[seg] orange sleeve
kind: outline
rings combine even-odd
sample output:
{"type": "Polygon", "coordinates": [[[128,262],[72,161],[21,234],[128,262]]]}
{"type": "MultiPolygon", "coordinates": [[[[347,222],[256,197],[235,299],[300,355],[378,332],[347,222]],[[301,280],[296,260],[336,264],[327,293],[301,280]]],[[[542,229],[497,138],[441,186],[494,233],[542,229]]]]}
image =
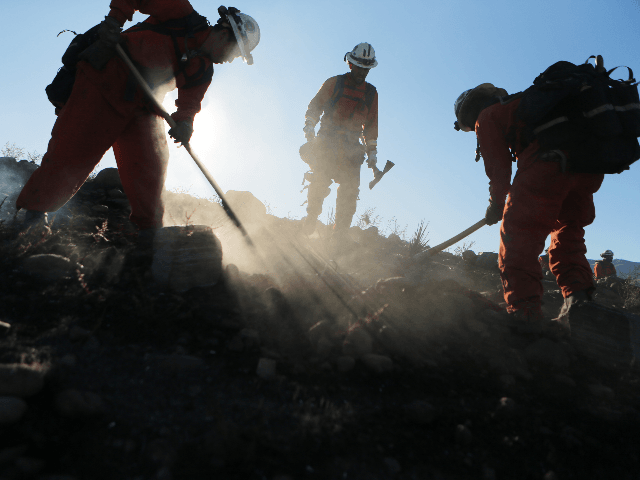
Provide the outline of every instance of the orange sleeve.
{"type": "Polygon", "coordinates": [[[201,103],[209,86],[210,82],[205,83],[191,88],[186,89],[178,88],[178,98],[175,102],[177,109],[171,116],[176,122],[178,122],[189,119],[193,121],[195,116],[201,109],[201,103]]]}
{"type": "Polygon", "coordinates": [[[603,273],[602,268],[599,263],[600,262],[596,262],[594,266],[594,274],[596,278],[598,278],[602,277],[604,272],[603,273]]]}
{"type": "Polygon", "coordinates": [[[508,118],[502,118],[501,114],[507,114],[509,110],[501,110],[499,105],[488,107],[481,112],[476,124],[476,132],[484,162],[486,175],[489,179],[491,199],[499,205],[504,205],[510,188],[513,159],[506,136],[504,125],[508,123],[508,118]]]}
{"type": "Polygon", "coordinates": [[[326,103],[331,97],[334,91],[337,79],[337,77],[332,77],[326,80],[316,95],[311,101],[305,114],[305,118],[308,117],[313,118],[317,122],[322,114],[326,103]]]}

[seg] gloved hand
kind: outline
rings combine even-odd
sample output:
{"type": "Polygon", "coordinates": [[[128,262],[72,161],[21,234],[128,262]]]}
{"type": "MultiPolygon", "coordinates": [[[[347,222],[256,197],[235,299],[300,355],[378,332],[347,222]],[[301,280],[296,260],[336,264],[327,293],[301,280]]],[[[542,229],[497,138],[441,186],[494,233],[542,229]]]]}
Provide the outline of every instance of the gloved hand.
{"type": "Polygon", "coordinates": [[[305,124],[305,126],[303,129],[304,134],[307,141],[309,141],[315,138],[315,128],[313,125],[309,124],[305,124]]]}
{"type": "Polygon", "coordinates": [[[175,143],[188,144],[192,135],[193,131],[193,125],[192,121],[188,120],[184,120],[177,123],[176,126],[171,128],[168,132],[169,136],[173,138],[175,143]]]}
{"type": "Polygon", "coordinates": [[[102,21],[98,30],[99,40],[104,43],[107,47],[116,49],[115,48],[116,45],[121,42],[122,39],[121,34],[122,30],[122,26],[119,21],[114,18],[110,16],[106,16],[104,21],[102,21]]]}
{"type": "Polygon", "coordinates": [[[315,138],[315,127],[318,121],[315,119],[311,117],[305,117],[305,127],[304,125],[303,131],[305,135],[306,140],[309,141],[315,138]]]}
{"type": "Polygon", "coordinates": [[[379,171],[376,167],[377,161],[377,151],[375,148],[374,150],[370,150],[367,154],[367,164],[368,168],[374,169],[374,173],[375,175],[377,169],[379,171]]]}
{"type": "Polygon", "coordinates": [[[485,214],[485,220],[487,225],[493,225],[501,221],[503,216],[504,204],[498,204],[490,199],[488,207],[485,214]]]}
{"type": "Polygon", "coordinates": [[[86,61],[92,65],[92,67],[98,70],[102,70],[107,63],[115,54],[115,46],[122,41],[122,26],[114,17],[106,16],[104,21],[100,25],[98,32],[99,39],[79,54],[79,59],[86,61]]]}

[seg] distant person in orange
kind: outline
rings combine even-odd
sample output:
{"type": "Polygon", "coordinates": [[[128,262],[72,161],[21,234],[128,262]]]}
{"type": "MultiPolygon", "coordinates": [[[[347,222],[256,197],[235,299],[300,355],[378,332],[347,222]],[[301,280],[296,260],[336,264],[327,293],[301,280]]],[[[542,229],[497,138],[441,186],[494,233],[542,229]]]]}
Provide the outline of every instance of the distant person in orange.
{"type": "Polygon", "coordinates": [[[594,268],[594,275],[597,280],[608,277],[613,276],[617,276],[617,272],[615,267],[613,263],[612,264],[614,254],[611,250],[607,250],[600,255],[603,260],[596,262],[594,268]]]}
{"type": "Polygon", "coordinates": [[[378,96],[376,88],[365,81],[369,71],[377,65],[374,48],[366,42],[358,45],[344,56],[351,72],[329,78],[311,101],[305,116],[304,133],[312,152],[307,159],[303,156],[312,169],[309,181],[307,215],[303,222],[303,232],[309,235],[315,231],[317,219],[321,212],[324,199],[330,194],[330,186],[334,181],[340,185],[337,192],[333,241],[344,241],[356,209],[360,183],[360,170],[366,153],[368,167],[377,172],[378,96]],[[315,126],[320,120],[321,125],[316,139],[315,126]]]}
{"type": "Polygon", "coordinates": [[[548,271],[549,272],[550,272],[549,259],[549,248],[545,249],[545,250],[543,255],[539,256],[539,262],[542,269],[543,274],[546,275],[548,271]]]}

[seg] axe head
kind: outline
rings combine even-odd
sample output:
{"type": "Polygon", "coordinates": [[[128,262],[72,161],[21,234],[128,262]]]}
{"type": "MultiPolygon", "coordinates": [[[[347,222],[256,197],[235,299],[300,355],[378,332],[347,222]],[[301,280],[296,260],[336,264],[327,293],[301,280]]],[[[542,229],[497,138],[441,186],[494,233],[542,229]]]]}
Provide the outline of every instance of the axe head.
{"type": "Polygon", "coordinates": [[[379,171],[374,176],[374,180],[372,180],[369,184],[370,191],[382,178],[395,164],[387,159],[387,161],[383,170],[381,171],[377,170],[379,171]]]}

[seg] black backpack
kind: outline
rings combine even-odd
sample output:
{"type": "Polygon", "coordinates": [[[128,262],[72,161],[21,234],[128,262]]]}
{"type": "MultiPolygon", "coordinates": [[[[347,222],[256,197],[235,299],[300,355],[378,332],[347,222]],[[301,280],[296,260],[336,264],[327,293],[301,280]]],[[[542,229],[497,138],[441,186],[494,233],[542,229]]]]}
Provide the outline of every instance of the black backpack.
{"type": "Polygon", "coordinates": [[[62,57],[63,66],[58,71],[52,83],[45,88],[46,93],[49,100],[56,108],[62,107],[68,100],[72,90],[75,81],[76,67],[79,58],[79,54],[92,44],[98,39],[98,30],[100,25],[98,24],[82,34],[77,34],[71,42],[62,57]]]}
{"type": "Polygon", "coordinates": [[[568,151],[568,170],[577,173],[620,173],[640,158],[640,146],[637,139],[640,135],[640,102],[636,81],[630,68],[628,80],[615,80],[610,77],[615,68],[607,71],[603,66],[602,56],[591,56],[583,65],[577,65],[564,61],[555,63],[537,77],[527,90],[501,99],[501,103],[505,104],[517,98],[522,98],[515,115],[527,126],[520,136],[524,147],[535,139],[539,142],[541,152],[559,150],[568,151]],[[590,58],[596,58],[596,66],[589,63],[590,58]]]}
{"type": "MultiPolygon", "coordinates": [[[[205,67],[205,63],[200,58],[200,68],[193,75],[187,76],[186,71],[188,56],[200,55],[199,52],[187,51],[184,55],[180,50],[178,38],[184,37],[185,51],[187,46],[187,39],[195,33],[210,27],[206,18],[194,11],[186,16],[156,24],[146,22],[138,23],[130,28],[125,32],[133,32],[147,30],[172,37],[176,58],[180,59],[179,66],[179,72],[184,74],[186,82],[182,88],[190,88],[212,80],[213,66],[205,67]]],[[[44,88],[51,103],[58,108],[62,107],[69,99],[75,81],[76,67],[79,60],[79,54],[99,39],[98,32],[100,23],[82,34],[77,34],[68,47],[62,58],[63,65],[50,85],[44,88]]],[[[125,95],[125,100],[133,100],[136,87],[136,83],[132,74],[129,75],[125,95]]],[[[162,81],[167,82],[174,78],[173,73],[162,81]]],[[[123,49],[127,52],[126,44],[123,44],[123,49]]],[[[158,86],[157,84],[150,87],[158,86]]]]}

